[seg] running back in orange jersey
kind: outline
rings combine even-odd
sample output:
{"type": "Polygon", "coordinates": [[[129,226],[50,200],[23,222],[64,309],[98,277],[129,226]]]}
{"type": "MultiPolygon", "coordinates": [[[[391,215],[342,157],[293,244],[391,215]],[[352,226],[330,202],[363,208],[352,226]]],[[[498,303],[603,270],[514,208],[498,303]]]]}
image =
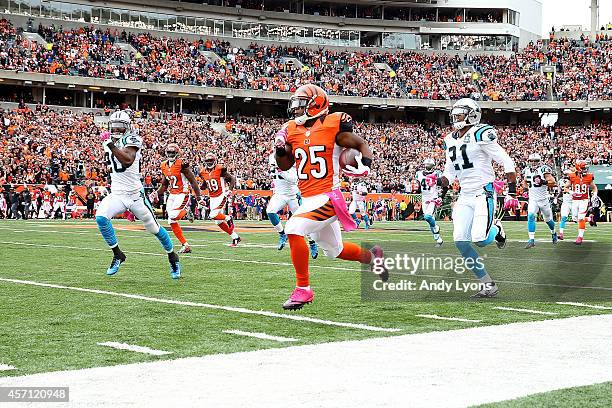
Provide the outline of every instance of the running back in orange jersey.
{"type": "Polygon", "coordinates": [[[226,192],[226,185],[223,177],[227,171],[223,165],[217,164],[213,169],[209,170],[205,168],[201,170],[200,175],[204,181],[209,192],[209,197],[218,197],[226,192]]]}
{"type": "Polygon", "coordinates": [[[176,159],[171,166],[168,161],[164,161],[161,166],[162,172],[168,181],[168,187],[170,194],[185,194],[189,192],[189,186],[188,181],[186,177],[183,173],[183,168],[188,168],[188,164],[184,160],[180,159],[176,159]]]}
{"type": "Polygon", "coordinates": [[[316,119],[315,123],[309,128],[299,125],[293,120],[288,122],[287,131],[287,143],[291,146],[297,170],[299,188],[303,197],[309,197],[329,192],[340,185],[339,172],[340,168],[338,160],[343,148],[336,144],[336,136],[342,132],[352,132],[352,118],[348,114],[341,112],[336,112],[316,119]]]}
{"type": "Polygon", "coordinates": [[[571,183],[571,191],[573,200],[580,200],[589,199],[589,187],[593,181],[594,177],[592,173],[588,173],[581,175],[577,173],[573,172],[569,174],[569,179],[571,183]]]}

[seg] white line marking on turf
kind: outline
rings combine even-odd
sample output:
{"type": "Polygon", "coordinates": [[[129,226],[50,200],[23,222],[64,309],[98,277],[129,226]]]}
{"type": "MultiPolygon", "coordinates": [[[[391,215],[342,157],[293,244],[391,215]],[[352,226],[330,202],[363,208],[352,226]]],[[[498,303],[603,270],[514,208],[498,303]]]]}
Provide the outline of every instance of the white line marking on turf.
{"type": "Polygon", "coordinates": [[[251,337],[268,340],[272,340],[280,342],[291,342],[298,341],[298,339],[286,337],[267,335],[269,334],[254,332],[247,332],[239,330],[223,330],[223,333],[232,334],[251,337]]]}
{"type": "Polygon", "coordinates": [[[555,302],[558,304],[563,305],[567,305],[581,307],[591,308],[601,310],[612,310],[612,307],[609,307],[597,305],[591,305],[582,303],[574,302],[555,302]]]}
{"type": "Polygon", "coordinates": [[[493,309],[508,311],[512,311],[528,313],[534,314],[547,315],[556,315],[559,313],[534,310],[530,309],[516,308],[499,306],[497,307],[493,307],[493,309]]]}
{"type": "Polygon", "coordinates": [[[15,369],[15,367],[10,365],[0,363],[0,371],[4,371],[13,370],[15,369]]]}
{"type": "MultiPolygon", "coordinates": [[[[209,257],[187,254],[185,258],[189,258],[213,261],[221,261],[268,265],[277,266],[283,266],[292,267],[292,263],[251,260],[232,258],[221,258],[209,257]]],[[[612,291],[612,288],[606,287],[602,287],[580,286],[552,284],[502,280],[498,279],[496,282],[534,286],[559,287],[577,289],[586,289],[612,291]]],[[[11,245],[21,245],[28,246],[67,249],[86,250],[102,252],[106,252],[107,249],[47,244],[28,243],[22,242],[0,241],[0,244],[11,245]]],[[[360,273],[361,269],[335,266],[310,265],[310,268],[314,268],[330,270],[353,271],[360,273]]],[[[136,251],[130,251],[126,254],[134,254],[156,256],[165,258],[165,254],[136,251]]],[[[436,275],[420,274],[419,276],[424,277],[443,278],[445,275],[436,275]]],[[[399,275],[414,276],[409,273],[395,272],[394,275],[399,275]]],[[[474,281],[474,279],[468,278],[458,278],[459,280],[474,281]]],[[[502,259],[513,259],[511,258],[499,258],[502,259]]]]}
{"type": "Polygon", "coordinates": [[[153,349],[148,347],[128,344],[127,343],[113,342],[100,342],[96,344],[101,346],[105,346],[121,350],[125,350],[158,356],[167,355],[173,353],[166,351],[153,349]]]}
{"type": "Polygon", "coordinates": [[[355,323],[337,322],[293,314],[284,314],[261,310],[253,310],[240,307],[236,307],[177,300],[158,298],[140,295],[115,292],[93,289],[67,286],[30,281],[4,278],[0,278],[0,281],[37,286],[91,293],[120,297],[160,303],[206,308],[255,315],[315,323],[325,325],[359,329],[380,332],[398,332],[402,329],[392,328],[385,328],[355,323]]]}
{"type": "Polygon", "coordinates": [[[118,406],[117,401],[126,406],[211,407],[237,407],[262,408],[295,406],[295,401],[312,401],[316,389],[316,406],[333,407],[369,408],[373,407],[456,408],[495,402],[560,389],[612,381],[612,349],[609,345],[612,334],[612,315],[592,315],[572,318],[476,327],[466,329],[374,338],[223,354],[74,370],[60,371],[15,377],[0,377],[0,385],[21,387],[45,384],[60,384],[76,390],[70,401],[74,406],[90,406],[94,400],[99,406],[118,406]],[[288,373],[296,372],[296,366],[307,380],[307,386],[288,373]],[[342,383],[338,381],[338,373],[342,373],[342,383]],[[102,388],[100,384],[113,384],[102,388]]]}
{"type": "Polygon", "coordinates": [[[460,318],[449,317],[445,317],[437,315],[423,314],[418,314],[414,316],[438,320],[453,321],[466,322],[475,323],[479,323],[483,321],[479,320],[476,320],[460,318]]]}

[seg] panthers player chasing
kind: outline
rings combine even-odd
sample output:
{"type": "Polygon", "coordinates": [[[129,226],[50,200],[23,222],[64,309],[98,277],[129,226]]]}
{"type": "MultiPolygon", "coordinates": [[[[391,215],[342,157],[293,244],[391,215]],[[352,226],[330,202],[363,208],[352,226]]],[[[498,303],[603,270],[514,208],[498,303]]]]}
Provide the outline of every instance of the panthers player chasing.
{"type": "MultiPolygon", "coordinates": [[[[302,203],[285,225],[291,252],[291,259],[296,273],[297,285],[290,297],[283,305],[283,309],[296,310],[313,301],[314,293],[310,287],[309,272],[309,255],[304,236],[308,233],[319,244],[326,256],[369,264],[374,272],[373,259],[383,257],[383,250],[377,246],[368,251],[354,243],[342,241],[340,222],[349,230],[355,227],[339,187],[339,156],[343,147],[358,149],[361,154],[357,156],[356,166],[345,166],[344,172],[350,177],[365,177],[369,175],[372,161],[372,152],[364,140],[352,132],[353,124],[350,115],[340,112],[329,114],[329,100],[325,91],[316,85],[308,84],[298,88],[290,99],[288,109],[290,120],[275,136],[275,157],[280,169],[285,171],[296,165],[300,189],[302,196],[302,203]]],[[[383,270],[379,275],[382,280],[388,280],[388,272],[383,270]]]]}
{"type": "Polygon", "coordinates": [[[369,230],[370,221],[368,215],[365,204],[366,197],[368,193],[367,190],[367,186],[363,183],[354,183],[353,188],[351,194],[352,198],[351,202],[349,206],[349,213],[355,222],[357,227],[358,228],[361,221],[357,218],[356,211],[359,210],[361,216],[365,224],[365,230],[369,230]]]}
{"type": "Polygon", "coordinates": [[[587,212],[589,205],[589,188],[592,192],[590,199],[591,202],[596,202],[598,194],[598,190],[594,180],[593,174],[588,172],[588,167],[585,161],[580,160],[575,163],[575,172],[569,173],[569,179],[565,186],[572,191],[572,215],[578,223],[578,236],[575,242],[576,245],[581,245],[582,243],[586,226],[587,212]]]}
{"type": "Polygon", "coordinates": [[[168,222],[174,234],[182,246],[178,253],[191,253],[192,251],[184,235],[181,227],[178,221],[185,217],[189,211],[190,200],[189,197],[189,184],[192,187],[196,200],[201,201],[201,192],[195,177],[188,163],[183,159],[179,157],[180,153],[180,149],[178,145],[174,143],[170,143],[166,148],[166,154],[167,160],[161,164],[162,176],[161,184],[158,190],[153,194],[154,198],[162,197],[167,189],[169,194],[166,204],[166,210],[168,217],[168,222]]]}
{"type": "Polygon", "coordinates": [[[516,176],[514,162],[497,142],[497,133],[491,125],[480,124],[481,108],[476,102],[468,98],[458,100],[453,106],[450,115],[454,131],[444,138],[444,147],[446,151],[446,164],[440,183],[442,187],[442,197],[446,193],[450,182],[457,178],[461,188],[460,194],[453,208],[453,236],[456,246],[470,268],[482,284],[482,288],[472,298],[490,298],[497,295],[498,287],[487,272],[472,243],[479,247],[484,247],[495,241],[500,250],[506,245],[506,235],[500,221],[494,220],[495,208],[495,197],[493,184],[495,177],[492,161],[502,164],[508,181],[508,193],[507,200],[511,200],[516,194],[516,176]]]}
{"type": "Polygon", "coordinates": [[[217,164],[217,158],[215,154],[211,153],[207,153],[205,157],[205,166],[200,172],[200,176],[205,183],[204,187],[208,190],[210,199],[210,211],[209,218],[215,221],[219,228],[228,234],[232,238],[231,246],[236,247],[241,240],[240,236],[234,231],[234,223],[232,217],[223,213],[226,206],[228,196],[235,184],[235,179],[222,164],[217,164]]]}
{"type": "MultiPolygon", "coordinates": [[[[269,157],[270,175],[272,179],[272,186],[273,194],[267,206],[266,211],[268,218],[276,230],[279,234],[279,239],[278,250],[282,250],[287,243],[288,239],[278,213],[287,205],[293,215],[301,203],[301,198],[298,183],[297,171],[295,165],[286,171],[282,171],[277,165],[274,152],[269,157]]],[[[318,246],[315,241],[308,237],[311,256],[315,260],[318,256],[318,246]]]]}
{"type": "Polygon", "coordinates": [[[535,246],[535,242],[536,220],[538,212],[541,212],[544,219],[550,230],[552,238],[552,243],[556,245],[558,238],[555,229],[555,224],[552,210],[548,194],[548,189],[556,186],[556,181],[552,175],[552,171],[549,166],[541,164],[541,156],[537,153],[531,153],[528,158],[528,165],[523,172],[523,187],[528,189],[529,198],[528,201],[528,231],[529,239],[525,248],[526,250],[535,246]]]}
{"type": "Polygon", "coordinates": [[[437,184],[437,181],[442,175],[440,171],[434,169],[435,163],[433,159],[427,157],[423,164],[424,168],[416,173],[416,179],[420,185],[422,197],[422,208],[424,216],[424,220],[428,223],[431,232],[437,247],[442,246],[443,240],[440,235],[440,227],[436,224],[435,215],[435,210],[442,205],[442,201],[439,197],[439,188],[437,184]]]}
{"type": "Polygon", "coordinates": [[[101,138],[106,160],[109,167],[111,179],[111,193],[102,200],[96,212],[96,221],[102,236],[113,252],[113,258],[106,274],[110,276],[116,274],[126,257],[119,247],[111,219],[115,216],[129,210],[142,221],[147,231],[155,235],[168,255],[171,277],[176,280],[182,275],[178,256],[174,251],[173,244],[167,231],[158,224],[151,207],[145,195],[141,180],[140,167],[142,140],[138,133],[132,130],[130,115],[124,111],[116,111],[109,118],[109,131],[103,132],[101,138]]]}

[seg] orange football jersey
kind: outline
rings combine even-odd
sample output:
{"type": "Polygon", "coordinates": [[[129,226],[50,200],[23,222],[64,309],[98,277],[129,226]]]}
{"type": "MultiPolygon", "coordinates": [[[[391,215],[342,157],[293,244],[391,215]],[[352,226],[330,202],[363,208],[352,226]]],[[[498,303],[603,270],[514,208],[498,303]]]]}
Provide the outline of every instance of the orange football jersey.
{"type": "Polygon", "coordinates": [[[217,197],[222,195],[226,191],[226,187],[225,182],[222,176],[225,170],[224,166],[217,164],[213,169],[209,170],[205,168],[201,170],[200,175],[204,181],[209,192],[209,197],[217,197]]]}
{"type": "Polygon", "coordinates": [[[336,144],[336,137],[339,132],[352,130],[352,119],[347,113],[337,112],[317,119],[311,128],[307,128],[302,125],[297,125],[294,120],[289,121],[287,128],[287,142],[292,148],[292,152],[295,158],[298,177],[298,184],[302,197],[308,197],[326,193],[338,187],[340,183],[339,174],[340,169],[338,159],[343,148],[336,144]]]}
{"type": "Polygon", "coordinates": [[[189,192],[188,181],[186,177],[183,173],[183,169],[188,166],[182,159],[176,159],[172,165],[169,164],[168,161],[164,161],[161,166],[162,172],[168,181],[168,187],[170,194],[181,194],[189,192]]]}
{"type": "Polygon", "coordinates": [[[593,182],[594,178],[593,173],[587,173],[583,175],[579,175],[576,173],[570,173],[569,178],[571,185],[572,199],[577,200],[583,200],[589,198],[589,185],[593,182]]]}
{"type": "Polygon", "coordinates": [[[43,194],[43,200],[46,202],[50,202],[51,200],[51,193],[48,191],[44,191],[43,194]]]}

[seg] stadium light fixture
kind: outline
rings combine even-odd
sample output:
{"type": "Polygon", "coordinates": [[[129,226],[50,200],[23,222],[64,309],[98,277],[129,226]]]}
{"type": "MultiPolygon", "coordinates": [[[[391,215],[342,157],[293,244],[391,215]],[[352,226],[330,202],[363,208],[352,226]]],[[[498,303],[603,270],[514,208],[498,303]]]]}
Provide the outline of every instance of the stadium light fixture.
{"type": "Polygon", "coordinates": [[[191,95],[188,93],[181,92],[176,95],[183,97],[187,97],[191,95]]]}
{"type": "Polygon", "coordinates": [[[398,111],[404,111],[405,109],[405,107],[403,106],[399,106],[398,109],[398,111]]]}
{"type": "Polygon", "coordinates": [[[610,108],[604,108],[604,112],[610,112],[610,108]]]}
{"type": "Polygon", "coordinates": [[[141,93],[147,93],[148,91],[147,89],[143,88],[138,91],[141,93]]]}
{"type": "Polygon", "coordinates": [[[25,82],[24,80],[24,85],[31,85],[33,84],[31,80],[26,80],[25,82]]]}
{"type": "Polygon", "coordinates": [[[128,90],[124,88],[120,88],[119,90],[120,94],[121,92],[125,92],[128,90]]]}
{"type": "Polygon", "coordinates": [[[234,96],[230,94],[229,94],[225,96],[227,97],[225,98],[229,99],[233,99],[234,96]]]}
{"type": "Polygon", "coordinates": [[[53,81],[48,81],[46,84],[49,86],[54,86],[55,84],[55,82],[53,81]]]}
{"type": "Polygon", "coordinates": [[[565,111],[563,112],[569,112],[572,110],[567,108],[563,110],[565,111]]]}
{"type": "Polygon", "coordinates": [[[207,95],[208,100],[209,99],[213,99],[215,97],[212,95],[207,95]]]}
{"type": "Polygon", "coordinates": [[[0,82],[4,82],[4,79],[0,78],[0,82]]]}
{"type": "Polygon", "coordinates": [[[427,110],[429,112],[433,112],[434,110],[434,108],[432,107],[428,107],[427,110]]]}
{"type": "Polygon", "coordinates": [[[368,109],[369,107],[369,105],[362,105],[362,109],[368,109]]]}
{"type": "Polygon", "coordinates": [[[74,84],[68,84],[68,88],[71,89],[75,88],[77,86],[74,84]]]}
{"type": "Polygon", "coordinates": [[[97,86],[89,86],[88,88],[91,90],[100,90],[101,88],[97,86]]]}
{"type": "Polygon", "coordinates": [[[250,102],[252,99],[253,98],[247,97],[244,99],[244,102],[250,102]]]}
{"type": "Polygon", "coordinates": [[[165,95],[168,93],[165,91],[160,91],[159,95],[160,94],[161,95],[165,95]]]}

